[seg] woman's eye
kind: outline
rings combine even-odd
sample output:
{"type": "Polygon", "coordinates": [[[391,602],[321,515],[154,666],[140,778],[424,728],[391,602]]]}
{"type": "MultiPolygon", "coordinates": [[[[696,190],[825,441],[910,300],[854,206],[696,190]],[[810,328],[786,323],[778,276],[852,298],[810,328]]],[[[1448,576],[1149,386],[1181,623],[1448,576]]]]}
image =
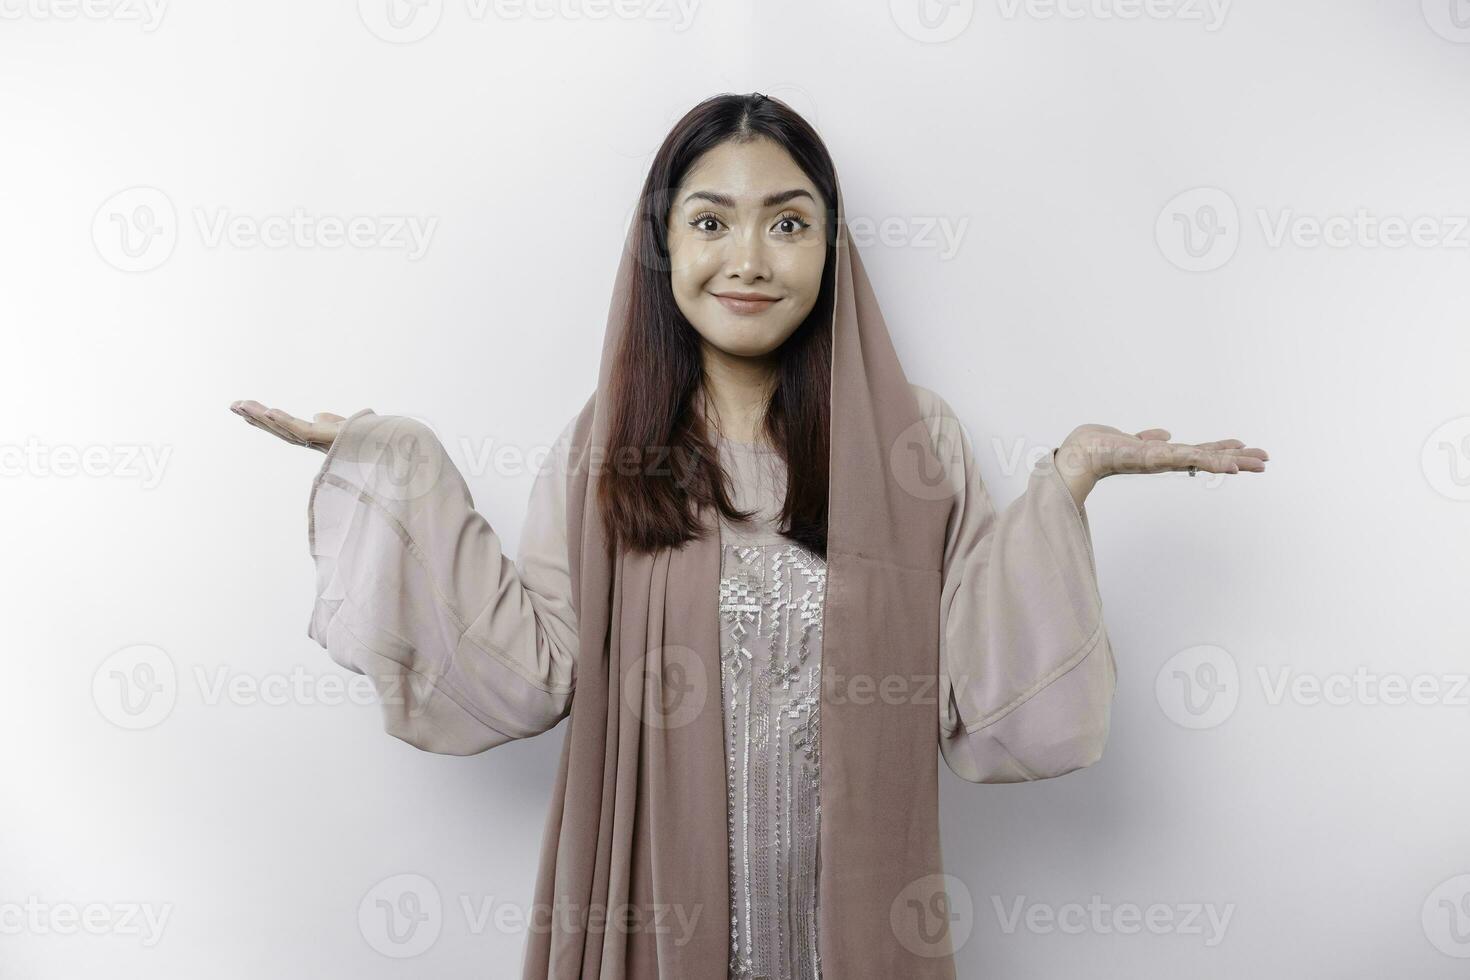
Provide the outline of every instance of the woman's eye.
{"type": "Polygon", "coordinates": [[[688,223],[697,231],[708,233],[713,233],[718,230],[718,227],[721,223],[717,217],[710,213],[705,213],[697,216],[688,223]]]}
{"type": "Polygon", "coordinates": [[[778,218],[775,226],[782,235],[792,236],[798,234],[810,226],[809,222],[805,221],[801,216],[793,213],[783,215],[778,218]]]}

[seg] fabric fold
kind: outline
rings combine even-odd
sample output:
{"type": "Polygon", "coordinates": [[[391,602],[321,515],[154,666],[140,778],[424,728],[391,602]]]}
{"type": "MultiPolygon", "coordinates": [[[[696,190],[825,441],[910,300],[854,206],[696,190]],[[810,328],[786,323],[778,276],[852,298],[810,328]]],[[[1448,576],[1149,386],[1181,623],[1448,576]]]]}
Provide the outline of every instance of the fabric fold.
{"type": "Polygon", "coordinates": [[[940,402],[942,458],[952,459],[957,470],[955,509],[948,529],[941,615],[946,669],[941,681],[940,752],[955,775],[972,782],[1010,782],[1056,777],[1097,762],[1107,739],[1117,672],[1105,627],[1086,510],[1078,506],[1057,468],[1054,451],[1035,464],[1022,495],[998,513],[981,479],[970,439],[947,404],[940,402]]]}
{"type": "MultiPolygon", "coordinates": [[[[386,731],[423,750],[447,754],[470,754],[550,729],[568,712],[572,691],[575,625],[557,617],[504,554],[498,534],[478,512],[461,475],[431,429],[416,420],[363,410],[346,420],[313,481],[308,507],[308,543],[316,567],[317,595],[307,632],[341,666],[369,677],[380,699],[386,731]]],[[[554,479],[546,470],[537,481],[554,479]]]]}

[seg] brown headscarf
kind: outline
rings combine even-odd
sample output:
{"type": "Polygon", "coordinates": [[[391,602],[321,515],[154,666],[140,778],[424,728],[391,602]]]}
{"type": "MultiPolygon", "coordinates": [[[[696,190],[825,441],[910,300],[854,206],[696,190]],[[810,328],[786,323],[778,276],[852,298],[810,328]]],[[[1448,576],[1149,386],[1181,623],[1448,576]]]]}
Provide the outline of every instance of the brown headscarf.
{"type": "MultiPolygon", "coordinates": [[[[606,533],[597,507],[596,482],[608,459],[609,376],[626,323],[626,299],[636,268],[633,226],[624,245],[605,334],[598,388],[575,423],[567,475],[567,527],[572,589],[578,601],[579,649],[575,694],[541,856],[535,906],[551,914],[529,937],[525,979],[710,980],[727,975],[730,954],[729,879],[718,607],[720,540],[716,516],[708,512],[707,534],[681,548],[606,557],[606,533]]],[[[954,968],[947,937],[908,938],[893,911],[916,882],[942,873],[938,823],[938,727],[933,698],[886,699],[850,696],[855,678],[876,689],[886,677],[933,685],[939,665],[941,570],[950,496],[911,492],[917,478],[943,469],[919,422],[921,415],[847,227],[838,189],[831,406],[828,563],[822,674],[818,941],[823,971],[830,980],[953,978],[954,968]]]]}

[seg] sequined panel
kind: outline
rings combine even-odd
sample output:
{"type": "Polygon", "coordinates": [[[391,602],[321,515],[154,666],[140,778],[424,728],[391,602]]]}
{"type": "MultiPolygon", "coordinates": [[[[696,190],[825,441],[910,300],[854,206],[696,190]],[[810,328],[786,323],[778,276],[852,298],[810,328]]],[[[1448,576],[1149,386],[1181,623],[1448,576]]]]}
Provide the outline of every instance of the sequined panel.
{"type": "Polygon", "coordinates": [[[820,743],[819,708],[822,614],[827,564],[819,557],[787,539],[763,543],[732,541],[723,544],[720,595],[722,686],[727,767],[731,917],[731,980],[817,980],[821,976],[817,944],[820,743]]]}

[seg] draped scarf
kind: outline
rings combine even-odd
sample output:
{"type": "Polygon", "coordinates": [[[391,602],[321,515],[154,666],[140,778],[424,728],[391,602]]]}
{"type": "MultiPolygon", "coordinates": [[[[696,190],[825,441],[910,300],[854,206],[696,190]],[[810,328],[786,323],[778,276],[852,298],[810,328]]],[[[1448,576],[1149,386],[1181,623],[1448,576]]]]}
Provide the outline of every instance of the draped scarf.
{"type": "MultiPolygon", "coordinates": [[[[701,509],[705,531],[698,539],[652,553],[609,552],[595,491],[609,455],[610,376],[621,338],[629,328],[627,297],[637,266],[634,222],[627,235],[610,302],[597,389],[575,421],[566,472],[569,564],[579,627],[576,684],[542,849],[534,904],[540,915],[527,943],[524,980],[710,980],[728,975],[731,935],[718,595],[721,553],[717,514],[701,509]]],[[[938,726],[933,694],[940,665],[940,597],[944,537],[953,496],[932,490],[943,472],[848,229],[840,189],[837,193],[831,384],[827,579],[819,724],[821,745],[817,937],[823,972],[829,980],[954,978],[953,960],[942,915],[917,922],[910,904],[944,902],[934,887],[942,872],[938,819],[938,726]],[[876,697],[885,682],[929,697],[876,697]]]]}

